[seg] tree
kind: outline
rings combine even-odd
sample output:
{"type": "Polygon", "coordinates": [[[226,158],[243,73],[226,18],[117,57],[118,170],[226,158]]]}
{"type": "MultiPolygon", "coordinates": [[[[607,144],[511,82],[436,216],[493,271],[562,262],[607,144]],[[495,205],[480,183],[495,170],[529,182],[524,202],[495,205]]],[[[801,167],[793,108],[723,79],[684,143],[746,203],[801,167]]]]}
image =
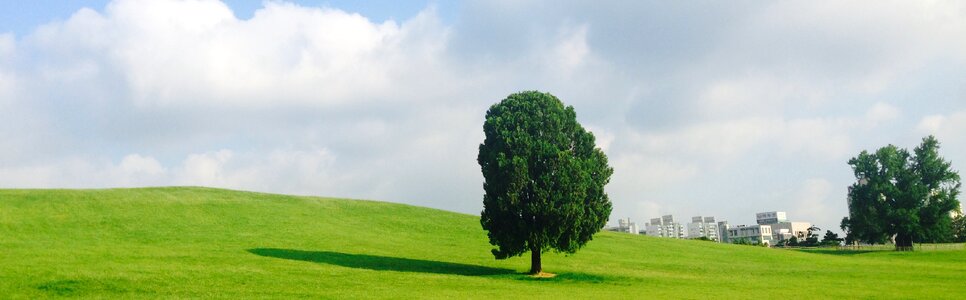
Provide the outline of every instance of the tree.
{"type": "Polygon", "coordinates": [[[839,245],[843,239],[839,238],[838,234],[836,234],[830,231],[831,230],[826,230],[826,232],[821,242],[821,245],[826,245],[830,246],[835,245],[839,245]]]}
{"type": "Polygon", "coordinates": [[[595,137],[578,123],[573,107],[564,105],[559,99],[548,93],[529,91],[513,94],[488,109],[483,127],[485,138],[479,149],[478,159],[484,178],[484,208],[481,215],[482,228],[488,231],[489,242],[497,248],[491,251],[497,259],[519,256],[528,251],[532,254],[530,274],[542,273],[541,253],[550,250],[567,253],[574,253],[592,239],[593,235],[602,229],[609,217],[612,207],[604,188],[613,172],[604,153],[595,146],[595,137]]]}
{"type": "Polygon", "coordinates": [[[961,185],[960,178],[957,171],[952,170],[950,162],[946,161],[938,155],[939,143],[932,135],[924,139],[920,146],[914,149],[915,155],[913,167],[920,180],[922,190],[917,191],[916,197],[922,205],[919,214],[920,225],[919,240],[930,242],[947,242],[951,240],[953,234],[951,230],[952,217],[951,212],[960,208],[960,203],[957,199],[961,185]]]}
{"type": "Polygon", "coordinates": [[[813,247],[819,245],[819,237],[817,233],[821,231],[819,227],[813,225],[806,229],[806,232],[804,236],[804,241],[798,242],[797,246],[808,247],[813,247]]]}
{"type": "Polygon", "coordinates": [[[849,187],[848,200],[849,216],[842,221],[842,227],[847,230],[848,238],[869,243],[883,243],[890,238],[894,239],[896,250],[912,250],[913,241],[944,241],[950,239],[951,218],[949,213],[959,205],[957,198],[961,184],[959,174],[951,168],[951,164],[938,155],[939,143],[933,136],[927,136],[913,152],[890,145],[880,148],[874,153],[863,151],[848,161],[852,168],[857,181],[849,187]]]}
{"type": "Polygon", "coordinates": [[[849,219],[848,217],[844,217],[840,223],[840,228],[845,234],[845,236],[844,241],[846,245],[850,245],[853,244],[854,240],[853,236],[850,229],[849,219]]]}
{"type": "Polygon", "coordinates": [[[822,229],[818,227],[813,225],[806,229],[807,232],[806,237],[809,238],[813,237],[817,238],[818,236],[819,235],[815,232],[820,232],[821,230],[822,229]]]}
{"type": "Polygon", "coordinates": [[[966,216],[961,213],[957,217],[953,219],[952,226],[953,238],[955,242],[966,242],[966,216]]]}

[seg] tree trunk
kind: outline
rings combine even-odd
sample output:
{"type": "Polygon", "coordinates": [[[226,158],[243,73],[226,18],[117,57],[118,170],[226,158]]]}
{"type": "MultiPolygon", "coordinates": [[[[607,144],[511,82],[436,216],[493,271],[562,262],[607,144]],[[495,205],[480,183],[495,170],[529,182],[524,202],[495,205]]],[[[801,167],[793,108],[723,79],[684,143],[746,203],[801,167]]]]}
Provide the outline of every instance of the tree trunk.
{"type": "Polygon", "coordinates": [[[914,251],[913,244],[913,239],[911,234],[897,234],[895,239],[895,243],[896,251],[914,251]]]}
{"type": "Polygon", "coordinates": [[[542,272],[541,258],[540,247],[531,247],[531,265],[530,274],[536,275],[542,272]]]}

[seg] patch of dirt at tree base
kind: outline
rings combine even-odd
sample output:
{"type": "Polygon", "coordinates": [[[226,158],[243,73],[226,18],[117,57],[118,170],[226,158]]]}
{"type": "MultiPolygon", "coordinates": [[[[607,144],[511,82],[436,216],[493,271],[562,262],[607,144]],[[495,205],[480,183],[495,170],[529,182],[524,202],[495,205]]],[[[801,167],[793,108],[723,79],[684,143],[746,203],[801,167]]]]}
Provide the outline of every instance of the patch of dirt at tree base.
{"type": "Polygon", "coordinates": [[[553,273],[540,272],[540,273],[529,275],[533,278],[552,278],[558,275],[553,273]]]}

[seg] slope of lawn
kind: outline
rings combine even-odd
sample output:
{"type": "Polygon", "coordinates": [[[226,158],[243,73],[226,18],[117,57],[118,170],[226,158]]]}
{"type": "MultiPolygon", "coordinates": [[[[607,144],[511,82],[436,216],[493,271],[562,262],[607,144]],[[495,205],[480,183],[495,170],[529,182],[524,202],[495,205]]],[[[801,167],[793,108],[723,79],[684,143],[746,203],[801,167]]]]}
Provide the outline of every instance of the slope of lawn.
{"type": "Polygon", "coordinates": [[[571,256],[552,254],[544,256],[544,270],[560,275],[551,279],[533,279],[520,273],[528,270],[529,256],[495,261],[476,216],[390,203],[278,195],[203,188],[154,188],[94,190],[0,190],[0,298],[86,297],[91,298],[535,298],[551,299],[643,297],[664,298],[960,298],[966,293],[966,251],[813,253],[696,241],[674,240],[607,232],[598,234],[584,249],[571,256]]]}

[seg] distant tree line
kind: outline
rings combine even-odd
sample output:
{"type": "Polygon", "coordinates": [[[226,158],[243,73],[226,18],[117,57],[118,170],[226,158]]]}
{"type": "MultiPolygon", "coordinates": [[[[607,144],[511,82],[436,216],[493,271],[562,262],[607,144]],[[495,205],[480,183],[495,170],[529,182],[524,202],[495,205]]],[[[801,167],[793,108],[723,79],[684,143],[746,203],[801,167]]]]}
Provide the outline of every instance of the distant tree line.
{"type": "Polygon", "coordinates": [[[812,226],[807,229],[804,239],[800,240],[794,236],[789,239],[779,241],[775,246],[782,247],[818,247],[837,246],[842,243],[843,239],[838,236],[839,235],[828,230],[826,230],[825,234],[820,241],[818,233],[822,230],[816,226],[812,226]]]}

